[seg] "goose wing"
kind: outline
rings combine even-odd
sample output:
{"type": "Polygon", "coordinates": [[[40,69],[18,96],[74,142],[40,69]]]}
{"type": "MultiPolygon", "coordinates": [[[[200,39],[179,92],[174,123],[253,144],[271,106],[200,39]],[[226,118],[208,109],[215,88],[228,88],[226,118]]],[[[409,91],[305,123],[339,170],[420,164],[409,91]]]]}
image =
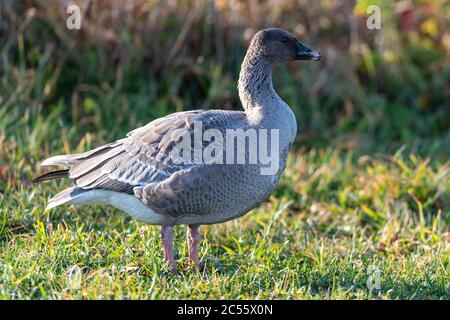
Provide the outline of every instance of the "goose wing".
{"type": "MultiPolygon", "coordinates": [[[[201,164],[187,163],[180,163],[179,158],[174,160],[174,149],[180,138],[180,133],[184,132],[193,137],[195,121],[201,122],[203,131],[212,128],[218,129],[223,132],[227,128],[241,126],[245,121],[245,113],[236,111],[209,110],[211,111],[197,110],[175,113],[155,120],[148,124],[132,131],[125,138],[84,153],[50,158],[43,162],[43,165],[65,165],[69,167],[68,177],[74,180],[75,185],[83,189],[103,189],[118,192],[134,194],[143,201],[142,189],[149,186],[155,186],[164,181],[170,179],[174,174],[185,175],[191,168],[202,166],[201,164]]],[[[191,138],[192,150],[195,149],[191,138]]]]}

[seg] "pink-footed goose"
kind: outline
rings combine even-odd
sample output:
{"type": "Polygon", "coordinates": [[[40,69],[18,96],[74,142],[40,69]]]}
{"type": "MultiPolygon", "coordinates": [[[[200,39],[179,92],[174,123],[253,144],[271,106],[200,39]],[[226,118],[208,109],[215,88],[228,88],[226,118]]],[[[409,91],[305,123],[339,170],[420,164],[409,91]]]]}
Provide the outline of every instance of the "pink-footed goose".
{"type": "MultiPolygon", "coordinates": [[[[51,157],[43,162],[42,166],[57,165],[69,167],[67,169],[50,172],[32,180],[36,182],[67,177],[73,180],[74,186],[59,193],[49,200],[47,210],[63,204],[98,204],[111,205],[125,212],[134,218],[150,224],[160,225],[165,260],[173,273],[177,273],[173,249],[173,225],[188,224],[189,260],[198,268],[199,225],[223,222],[242,216],[255,207],[272,193],[284,168],[290,146],[294,140],[297,130],[295,117],[289,106],[277,95],[272,85],[272,66],[293,60],[320,60],[320,54],[307,48],[288,32],[275,27],[257,32],[252,39],[241,68],[238,85],[240,99],[245,111],[201,110],[174,113],[154,121],[129,133],[127,137],[84,153],[51,157]],[[277,130],[276,171],[264,175],[261,171],[262,163],[258,160],[256,164],[248,162],[237,164],[195,161],[175,161],[173,152],[180,141],[180,129],[194,136],[195,123],[202,123],[202,133],[211,128],[222,134],[229,129],[277,130]]],[[[202,143],[199,147],[193,146],[193,150],[205,150],[208,144],[202,143]]],[[[223,141],[223,158],[230,152],[223,141]]],[[[246,160],[251,151],[245,150],[246,160]]]]}

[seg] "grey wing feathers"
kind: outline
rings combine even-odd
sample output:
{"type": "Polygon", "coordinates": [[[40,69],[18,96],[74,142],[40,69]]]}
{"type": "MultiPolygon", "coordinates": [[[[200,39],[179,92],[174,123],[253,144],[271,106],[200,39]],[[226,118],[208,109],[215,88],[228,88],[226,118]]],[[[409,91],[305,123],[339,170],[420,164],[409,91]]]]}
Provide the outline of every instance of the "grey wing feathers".
{"type": "Polygon", "coordinates": [[[102,151],[102,150],[111,148],[121,143],[123,139],[102,146],[86,152],[77,154],[69,155],[61,155],[52,157],[45,160],[41,163],[41,166],[59,165],[70,166],[92,155],[102,151]]]}
{"type": "Polygon", "coordinates": [[[168,178],[174,173],[194,165],[191,164],[175,164],[170,158],[170,152],[178,138],[176,134],[177,129],[185,128],[189,130],[193,130],[193,122],[198,119],[205,125],[211,127],[224,127],[226,123],[236,123],[235,115],[240,119],[244,119],[243,112],[205,111],[198,110],[176,113],[158,119],[129,133],[126,138],[119,140],[84,153],[65,156],[55,156],[44,161],[42,165],[64,165],[69,167],[69,178],[73,179],[76,186],[83,189],[92,189],[96,188],[132,194],[135,187],[144,187],[149,184],[157,183],[168,178]]]}

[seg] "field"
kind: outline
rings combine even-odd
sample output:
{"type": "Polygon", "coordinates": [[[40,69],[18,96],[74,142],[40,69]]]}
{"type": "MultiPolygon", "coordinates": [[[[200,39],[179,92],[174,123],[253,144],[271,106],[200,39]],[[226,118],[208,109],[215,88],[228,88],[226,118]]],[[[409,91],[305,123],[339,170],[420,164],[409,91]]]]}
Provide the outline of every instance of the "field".
{"type": "Polygon", "coordinates": [[[82,30],[68,30],[64,22],[67,16],[60,2],[28,1],[20,2],[7,0],[0,3],[0,299],[264,299],[449,299],[450,187],[450,2],[412,1],[408,9],[390,1],[372,1],[382,8],[382,29],[373,31],[366,28],[368,1],[347,2],[267,1],[137,1],[127,5],[115,0],[92,2],[76,1],[84,12],[82,30]],[[50,155],[84,151],[121,137],[136,127],[171,112],[193,109],[240,109],[235,83],[250,35],[257,29],[270,26],[284,27],[325,56],[321,63],[291,63],[274,70],[274,87],[295,112],[300,130],[285,172],[275,193],[257,209],[240,219],[222,224],[202,227],[201,270],[196,272],[187,266],[186,226],[176,228],[176,254],[181,277],[171,275],[163,262],[159,228],[142,224],[111,208],[65,206],[44,213],[48,198],[70,184],[66,179],[33,186],[30,180],[43,171],[38,163],[50,155]]]}

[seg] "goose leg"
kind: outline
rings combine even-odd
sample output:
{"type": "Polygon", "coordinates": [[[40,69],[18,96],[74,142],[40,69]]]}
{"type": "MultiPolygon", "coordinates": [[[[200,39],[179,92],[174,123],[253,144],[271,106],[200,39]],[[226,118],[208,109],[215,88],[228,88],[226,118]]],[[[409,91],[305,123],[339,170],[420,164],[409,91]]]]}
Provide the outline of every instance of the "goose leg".
{"type": "Polygon", "coordinates": [[[169,266],[173,274],[177,274],[177,272],[176,263],[174,258],[173,241],[173,226],[164,225],[161,229],[161,233],[162,243],[164,251],[164,257],[165,261],[169,266]]]}
{"type": "Polygon", "coordinates": [[[200,240],[199,225],[189,225],[187,231],[188,248],[189,252],[189,262],[195,266],[197,269],[199,266],[199,256],[198,245],[200,240]]]}

